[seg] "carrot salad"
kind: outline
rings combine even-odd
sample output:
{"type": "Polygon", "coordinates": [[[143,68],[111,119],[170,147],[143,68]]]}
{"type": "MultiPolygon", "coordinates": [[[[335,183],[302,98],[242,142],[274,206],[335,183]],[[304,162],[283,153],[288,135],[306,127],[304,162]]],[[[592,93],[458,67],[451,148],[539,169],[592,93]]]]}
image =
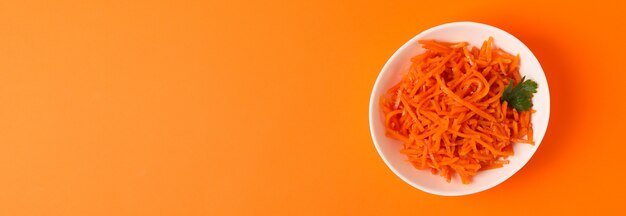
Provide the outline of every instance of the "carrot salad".
{"type": "MultiPolygon", "coordinates": [[[[529,108],[523,111],[512,107],[507,101],[502,99],[505,89],[524,82],[519,72],[520,56],[507,53],[493,45],[491,37],[483,43],[481,48],[473,47],[469,48],[466,42],[453,43],[430,40],[418,41],[427,51],[410,59],[412,64],[399,83],[391,88],[381,98],[381,105],[384,115],[384,122],[387,136],[404,142],[401,152],[407,156],[410,163],[417,169],[430,169],[433,174],[439,174],[450,182],[453,175],[458,174],[463,184],[469,184],[471,180],[479,171],[498,168],[510,162],[506,158],[513,155],[513,143],[521,143],[534,144],[531,116],[535,111],[529,108]]],[[[527,97],[524,102],[531,103],[527,97]]]]}

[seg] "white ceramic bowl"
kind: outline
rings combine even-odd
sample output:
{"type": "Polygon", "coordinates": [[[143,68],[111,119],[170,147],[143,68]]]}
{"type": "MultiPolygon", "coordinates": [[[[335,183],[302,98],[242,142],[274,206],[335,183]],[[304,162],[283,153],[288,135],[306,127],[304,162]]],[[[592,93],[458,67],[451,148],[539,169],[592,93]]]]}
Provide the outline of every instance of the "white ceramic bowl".
{"type": "Polygon", "coordinates": [[[505,31],[489,25],[472,22],[454,22],[437,26],[422,32],[407,42],[394,53],[384,66],[377,79],[371,95],[369,111],[370,129],[376,149],[389,168],[399,177],[407,183],[423,191],[434,194],[448,196],[456,196],[476,193],[493,187],[501,183],[513,175],[525,165],[539,147],[547,128],[550,114],[550,100],[548,84],[541,66],[531,51],[519,40],[505,31]],[[403,72],[407,71],[410,65],[410,58],[425,51],[418,45],[418,40],[431,39],[453,42],[466,41],[471,45],[479,47],[491,35],[494,39],[494,45],[511,54],[520,54],[520,71],[521,75],[538,82],[538,92],[533,95],[533,108],[537,111],[532,117],[535,145],[521,144],[514,144],[515,156],[509,157],[510,163],[501,168],[479,172],[473,179],[471,183],[466,185],[462,184],[458,176],[454,176],[449,184],[442,176],[430,174],[430,171],[415,169],[407,160],[406,156],[400,153],[402,146],[401,142],[385,136],[383,121],[383,115],[379,105],[379,100],[386,90],[401,80],[403,72]]]}

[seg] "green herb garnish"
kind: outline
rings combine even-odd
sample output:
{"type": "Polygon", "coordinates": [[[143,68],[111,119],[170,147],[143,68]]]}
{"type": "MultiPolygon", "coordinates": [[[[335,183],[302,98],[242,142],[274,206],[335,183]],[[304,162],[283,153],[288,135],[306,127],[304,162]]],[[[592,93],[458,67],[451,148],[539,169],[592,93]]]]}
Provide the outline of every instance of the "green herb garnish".
{"type": "Polygon", "coordinates": [[[508,85],[505,89],[501,97],[501,101],[508,101],[508,106],[514,108],[518,111],[526,111],[532,107],[532,103],[531,99],[533,94],[537,92],[537,83],[532,80],[525,80],[524,76],[519,83],[513,88],[513,80],[510,80],[508,85]]]}

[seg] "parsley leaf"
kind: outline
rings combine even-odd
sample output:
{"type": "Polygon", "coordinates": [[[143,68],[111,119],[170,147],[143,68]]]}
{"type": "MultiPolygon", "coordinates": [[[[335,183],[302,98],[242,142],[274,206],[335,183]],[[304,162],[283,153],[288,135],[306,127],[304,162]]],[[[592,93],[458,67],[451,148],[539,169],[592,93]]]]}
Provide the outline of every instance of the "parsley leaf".
{"type": "Polygon", "coordinates": [[[532,80],[525,80],[525,77],[523,77],[519,84],[513,87],[513,80],[510,80],[508,85],[505,89],[501,97],[501,101],[507,101],[509,106],[516,109],[518,111],[526,111],[532,107],[532,103],[531,99],[533,94],[537,92],[537,83],[532,80]]]}

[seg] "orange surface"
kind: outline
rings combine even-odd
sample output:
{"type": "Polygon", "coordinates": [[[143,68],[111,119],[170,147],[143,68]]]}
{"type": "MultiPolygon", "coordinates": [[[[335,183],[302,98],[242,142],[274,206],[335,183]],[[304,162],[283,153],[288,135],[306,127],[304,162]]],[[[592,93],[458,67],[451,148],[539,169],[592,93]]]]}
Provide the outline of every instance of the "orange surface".
{"type": "Polygon", "coordinates": [[[173,1],[4,1],[0,5],[0,215],[414,215],[465,214],[617,213],[626,211],[623,196],[626,191],[624,161],[625,83],[626,5],[617,1],[596,1],[588,5],[566,1],[460,1],[452,4],[435,1],[407,1],[388,3],[353,1],[208,1],[173,1]],[[377,74],[394,51],[417,33],[440,23],[469,20],[495,25],[517,36],[533,50],[545,69],[552,97],[552,113],[548,132],[538,152],[522,170],[499,186],[481,193],[462,197],[439,197],[422,192],[401,181],[386,167],[373,146],[368,129],[368,99],[377,74]]]}

